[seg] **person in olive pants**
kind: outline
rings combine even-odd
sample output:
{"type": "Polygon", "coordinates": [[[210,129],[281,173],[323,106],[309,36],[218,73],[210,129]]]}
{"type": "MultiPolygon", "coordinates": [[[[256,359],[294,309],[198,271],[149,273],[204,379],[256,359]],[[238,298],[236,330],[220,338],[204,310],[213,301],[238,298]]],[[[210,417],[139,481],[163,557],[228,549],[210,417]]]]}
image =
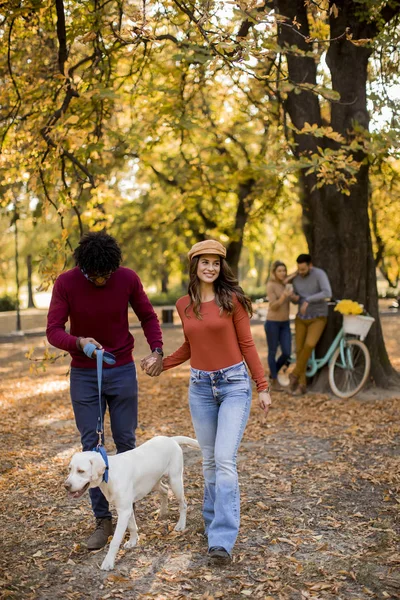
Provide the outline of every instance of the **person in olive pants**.
{"type": "Polygon", "coordinates": [[[289,375],[290,381],[290,388],[293,394],[298,395],[305,393],[306,389],[306,375],[307,363],[322,334],[327,322],[328,310],[327,300],[331,298],[332,292],[327,274],[321,269],[313,267],[310,254],[301,254],[297,259],[298,270],[286,280],[292,282],[294,294],[291,299],[299,304],[299,309],[295,321],[296,355],[296,364],[293,372],[289,375]]]}

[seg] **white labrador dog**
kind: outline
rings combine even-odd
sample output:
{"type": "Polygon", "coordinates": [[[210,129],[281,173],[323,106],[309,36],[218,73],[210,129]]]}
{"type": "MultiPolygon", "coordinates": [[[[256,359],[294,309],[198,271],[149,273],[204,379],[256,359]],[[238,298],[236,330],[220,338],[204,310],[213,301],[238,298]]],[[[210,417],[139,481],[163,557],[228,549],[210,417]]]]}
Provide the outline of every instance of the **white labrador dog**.
{"type": "Polygon", "coordinates": [[[70,464],[70,472],[64,486],[73,498],[79,498],[89,488],[99,487],[108,501],[115,506],[118,516],[117,525],[107,554],[101,566],[104,571],[114,569],[115,558],[127,528],[129,529],[130,539],[125,543],[124,548],[133,548],[138,541],[137,527],[133,507],[133,503],[143,498],[152,490],[159,491],[161,498],[160,516],[165,516],[168,508],[168,487],[160,481],[163,476],[168,477],[171,488],[179,503],[179,520],[175,527],[175,531],[184,531],[186,524],[187,505],[184,497],[183,474],[183,455],[180,445],[187,445],[199,449],[197,440],[183,436],[168,437],[156,436],[135,449],[109,457],[109,474],[108,483],[102,481],[106,466],[100,453],[93,451],[80,452],[73,455],[70,464]]]}

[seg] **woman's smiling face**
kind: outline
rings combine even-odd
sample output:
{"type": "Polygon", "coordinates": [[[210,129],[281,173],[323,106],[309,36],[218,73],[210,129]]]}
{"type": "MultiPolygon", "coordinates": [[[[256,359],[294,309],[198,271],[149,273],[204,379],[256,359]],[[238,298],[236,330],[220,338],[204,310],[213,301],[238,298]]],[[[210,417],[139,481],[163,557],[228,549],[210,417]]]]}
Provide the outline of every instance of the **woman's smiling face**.
{"type": "Polygon", "coordinates": [[[287,274],[287,270],[285,266],[283,265],[281,265],[277,267],[274,273],[275,277],[278,281],[282,281],[286,278],[287,274]]]}
{"type": "Polygon", "coordinates": [[[214,254],[205,254],[200,256],[198,264],[197,272],[197,276],[201,282],[208,283],[213,283],[218,277],[220,273],[221,265],[221,256],[214,254]]]}

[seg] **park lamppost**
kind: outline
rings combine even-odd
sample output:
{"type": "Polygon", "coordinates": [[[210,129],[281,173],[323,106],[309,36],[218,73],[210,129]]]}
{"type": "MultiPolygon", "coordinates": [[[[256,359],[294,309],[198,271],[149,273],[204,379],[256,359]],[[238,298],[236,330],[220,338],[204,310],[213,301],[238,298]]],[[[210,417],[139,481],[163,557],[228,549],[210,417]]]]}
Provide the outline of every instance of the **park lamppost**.
{"type": "Polygon", "coordinates": [[[17,199],[14,202],[14,207],[13,216],[11,221],[11,225],[14,225],[14,232],[15,250],[14,254],[15,258],[15,268],[16,290],[16,332],[22,332],[21,324],[20,305],[19,296],[20,292],[19,269],[19,262],[18,239],[18,223],[19,215],[17,205],[17,199]]]}

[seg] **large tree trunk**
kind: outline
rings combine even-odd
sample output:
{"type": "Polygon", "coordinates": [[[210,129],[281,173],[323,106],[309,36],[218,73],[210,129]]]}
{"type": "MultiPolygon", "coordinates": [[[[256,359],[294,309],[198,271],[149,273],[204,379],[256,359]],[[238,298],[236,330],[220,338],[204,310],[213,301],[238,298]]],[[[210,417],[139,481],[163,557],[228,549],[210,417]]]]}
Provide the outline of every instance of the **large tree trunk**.
{"type": "MultiPolygon", "coordinates": [[[[315,174],[306,174],[306,169],[301,172],[304,231],[314,263],[328,272],[335,298],[350,298],[363,304],[367,310],[376,320],[367,339],[371,355],[371,375],[378,385],[387,386],[389,377],[395,373],[390,364],[384,343],[379,316],[375,266],[370,232],[368,212],[368,164],[363,164],[356,176],[356,183],[350,187],[350,196],[345,196],[332,185],[315,188],[317,180],[315,174]]],[[[340,94],[340,101],[331,104],[331,127],[348,140],[351,136],[355,125],[368,129],[369,120],[366,103],[367,66],[371,50],[363,46],[356,46],[343,36],[330,43],[327,60],[332,79],[332,88],[340,94]]],[[[321,124],[320,109],[317,96],[311,92],[305,91],[299,94],[289,93],[286,103],[286,108],[296,128],[302,129],[306,122],[321,124]]],[[[339,13],[338,18],[330,17],[331,39],[338,38],[349,26],[355,38],[368,37],[348,7],[353,7],[352,1],[337,2],[339,13]]],[[[289,80],[294,83],[316,83],[316,70],[313,58],[288,55],[289,80]]],[[[308,35],[307,10],[303,0],[277,0],[279,13],[301,22],[301,34],[308,35]]],[[[280,45],[296,45],[306,51],[311,49],[303,38],[297,35],[295,28],[280,26],[279,31],[280,45]]],[[[296,135],[294,152],[297,157],[317,151],[317,142],[312,136],[296,135]]],[[[337,319],[332,321],[321,341],[323,351],[329,346],[338,323],[337,319]]],[[[318,146],[332,147],[332,141],[318,139],[318,146]]],[[[353,157],[360,162],[365,157],[360,153],[353,157]]]]}

